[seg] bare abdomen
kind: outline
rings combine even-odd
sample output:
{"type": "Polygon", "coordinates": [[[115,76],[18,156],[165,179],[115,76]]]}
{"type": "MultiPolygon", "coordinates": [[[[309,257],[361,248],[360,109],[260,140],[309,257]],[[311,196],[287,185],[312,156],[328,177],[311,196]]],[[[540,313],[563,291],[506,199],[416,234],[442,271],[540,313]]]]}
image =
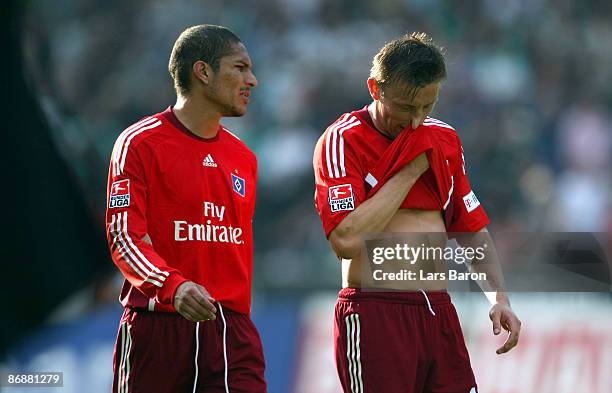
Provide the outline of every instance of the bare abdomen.
{"type": "MultiPolygon", "coordinates": [[[[380,265],[373,268],[380,268],[388,272],[410,270],[415,272],[416,280],[373,280],[372,275],[372,265],[359,255],[351,260],[342,260],[343,287],[362,288],[372,288],[406,290],[442,290],[447,288],[446,282],[438,280],[420,280],[422,274],[446,271],[446,261],[433,258],[424,259],[420,258],[413,264],[401,262],[386,262],[384,268],[380,265]]],[[[408,242],[410,246],[435,247],[444,247],[447,241],[445,225],[440,211],[411,209],[399,209],[380,237],[390,239],[392,244],[404,244],[408,242]]]]}

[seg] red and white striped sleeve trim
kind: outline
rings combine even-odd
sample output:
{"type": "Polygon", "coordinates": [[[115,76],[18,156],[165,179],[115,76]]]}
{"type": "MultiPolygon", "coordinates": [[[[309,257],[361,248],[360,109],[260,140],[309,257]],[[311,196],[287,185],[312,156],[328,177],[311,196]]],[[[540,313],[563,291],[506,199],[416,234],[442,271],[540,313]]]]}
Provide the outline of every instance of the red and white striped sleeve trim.
{"type": "Polygon", "coordinates": [[[446,123],[440,120],[430,117],[426,117],[423,124],[426,125],[433,125],[438,126],[444,128],[450,129],[454,131],[455,130],[453,127],[446,123]]]}
{"type": "Polygon", "coordinates": [[[344,144],[344,132],[362,123],[354,116],[348,113],[343,116],[331,126],[327,130],[325,138],[325,158],[327,166],[328,176],[330,178],[340,178],[346,176],[344,144]]]}
{"type": "Polygon", "coordinates": [[[169,274],[168,272],[160,270],[159,268],[150,262],[134,243],[131,238],[128,231],[128,212],[124,211],[112,215],[112,218],[109,230],[112,240],[111,247],[116,247],[123,258],[134,272],[143,279],[144,282],[148,282],[161,288],[169,274]]]}
{"type": "MultiPolygon", "coordinates": [[[[456,131],[453,127],[446,123],[440,120],[434,118],[428,117],[427,117],[424,122],[425,125],[432,125],[444,128],[450,129],[456,132],[456,131]]],[[[464,175],[466,174],[465,163],[464,151],[462,146],[461,145],[460,141],[458,142],[459,144],[461,149],[461,153],[462,169],[464,175]]]]}
{"type": "Polygon", "coordinates": [[[142,133],[157,127],[161,124],[161,120],[155,117],[148,117],[127,128],[120,134],[114,146],[111,158],[112,172],[113,177],[123,174],[127,153],[131,142],[133,138],[142,133]]]}

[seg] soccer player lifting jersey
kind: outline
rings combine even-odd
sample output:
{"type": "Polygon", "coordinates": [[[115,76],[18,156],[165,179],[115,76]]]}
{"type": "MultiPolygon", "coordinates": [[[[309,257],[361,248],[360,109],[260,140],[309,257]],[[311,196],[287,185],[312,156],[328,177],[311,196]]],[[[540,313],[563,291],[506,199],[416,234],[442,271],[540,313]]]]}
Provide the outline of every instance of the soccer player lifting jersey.
{"type": "MultiPolygon", "coordinates": [[[[430,116],[447,71],[442,51],[424,33],[413,33],[387,43],[374,58],[370,77],[367,82],[373,102],[365,108],[344,114],[325,131],[316,145],[313,161],[316,181],[315,204],[331,246],[342,261],[342,285],[335,311],[335,343],[337,368],[344,391],[354,393],[438,392],[459,393],[476,392],[477,388],[455,309],[446,290],[447,281],[420,279],[377,283],[367,274],[368,258],[362,252],[364,235],[380,233],[407,233],[421,235],[427,246],[443,247],[448,233],[457,232],[456,238],[462,246],[477,244],[483,238],[489,239],[486,227],[489,220],[473,191],[467,178],[463,151],[458,135],[450,125],[430,116]],[[443,234],[438,241],[431,233],[443,234]]],[[[520,324],[503,289],[491,292],[492,306],[490,313],[494,333],[499,334],[502,327],[510,333],[499,353],[507,352],[517,344],[520,324]]],[[[494,246],[485,251],[485,265],[471,269],[486,269],[490,288],[501,289],[502,279],[494,246]]],[[[419,261],[411,267],[425,273],[437,272],[444,261],[419,261]]]]}

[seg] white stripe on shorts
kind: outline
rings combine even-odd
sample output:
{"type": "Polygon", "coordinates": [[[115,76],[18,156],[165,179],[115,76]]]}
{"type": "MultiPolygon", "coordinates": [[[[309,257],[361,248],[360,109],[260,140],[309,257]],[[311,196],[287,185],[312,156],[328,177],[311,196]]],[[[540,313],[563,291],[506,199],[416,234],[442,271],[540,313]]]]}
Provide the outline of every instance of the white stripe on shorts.
{"type": "Polygon", "coordinates": [[[227,325],[223,309],[221,303],[217,303],[223,323],[223,344],[224,366],[224,377],[225,389],[226,393],[229,393],[228,372],[228,365],[227,344],[226,340],[227,336],[227,325]]]}
{"type": "Polygon", "coordinates": [[[195,367],[195,372],[193,388],[193,393],[195,393],[197,388],[198,377],[199,371],[198,363],[199,349],[199,332],[200,322],[196,322],[195,329],[195,340],[196,344],[195,353],[194,363],[195,367]]]}
{"type": "Polygon", "coordinates": [[[358,314],[351,314],[345,317],[347,336],[347,352],[348,366],[351,388],[351,393],[363,393],[363,388],[362,371],[360,355],[360,320],[358,314]]]}
{"type": "Polygon", "coordinates": [[[130,356],[132,342],[131,338],[130,327],[126,322],[121,325],[121,359],[120,363],[117,383],[118,389],[118,393],[128,393],[129,385],[128,386],[129,379],[130,367],[129,354],[130,356]]]}

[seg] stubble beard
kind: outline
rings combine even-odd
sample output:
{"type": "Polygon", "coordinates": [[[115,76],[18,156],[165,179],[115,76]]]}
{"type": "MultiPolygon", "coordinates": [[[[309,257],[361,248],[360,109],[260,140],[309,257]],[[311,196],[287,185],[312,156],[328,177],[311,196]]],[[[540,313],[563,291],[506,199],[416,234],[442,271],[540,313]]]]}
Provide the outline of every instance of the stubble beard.
{"type": "Polygon", "coordinates": [[[221,117],[239,117],[244,115],[235,104],[230,96],[229,92],[222,81],[216,78],[207,87],[203,93],[207,101],[216,107],[217,110],[221,117]]]}
{"type": "Polygon", "coordinates": [[[239,110],[236,106],[230,105],[232,106],[226,106],[222,112],[222,117],[240,117],[242,116],[247,112],[239,110]]]}
{"type": "Polygon", "coordinates": [[[214,95],[213,102],[219,107],[219,111],[222,117],[241,117],[246,113],[246,109],[242,110],[233,103],[229,102],[224,102],[221,96],[214,95]]]}

